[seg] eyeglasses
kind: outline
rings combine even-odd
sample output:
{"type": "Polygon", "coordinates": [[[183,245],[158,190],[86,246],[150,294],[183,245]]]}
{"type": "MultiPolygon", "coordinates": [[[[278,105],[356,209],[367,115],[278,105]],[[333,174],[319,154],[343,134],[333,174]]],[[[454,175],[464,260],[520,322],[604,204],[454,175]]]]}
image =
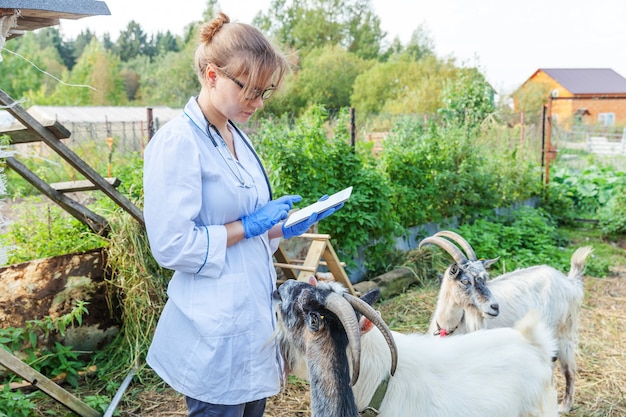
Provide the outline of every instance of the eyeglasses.
{"type": "MultiPolygon", "coordinates": [[[[254,100],[260,97],[265,101],[271,97],[276,89],[274,85],[262,90],[255,88],[253,91],[253,97],[245,97],[246,100],[254,100]]],[[[218,70],[222,73],[239,87],[243,90],[246,86],[238,80],[233,76],[222,70],[218,70]]]]}

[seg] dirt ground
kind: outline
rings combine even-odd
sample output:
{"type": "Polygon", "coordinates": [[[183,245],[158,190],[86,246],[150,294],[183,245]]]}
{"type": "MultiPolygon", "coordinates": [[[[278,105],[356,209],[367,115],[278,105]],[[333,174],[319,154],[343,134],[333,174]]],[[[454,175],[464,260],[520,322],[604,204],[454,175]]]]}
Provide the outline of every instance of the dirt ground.
{"type": "MultiPolygon", "coordinates": [[[[579,349],[577,354],[578,368],[574,409],[566,416],[577,417],[626,417],[626,267],[613,272],[612,276],[604,278],[585,277],[586,295],[580,317],[579,349]]],[[[121,417],[151,416],[156,417],[187,416],[184,401],[180,395],[170,390],[157,392],[151,391],[135,392],[119,408],[121,417]]],[[[269,399],[266,411],[267,417],[291,417],[310,416],[310,404],[307,384],[300,382],[290,383],[285,392],[269,399]]],[[[557,387],[561,394],[563,383],[559,373],[555,372],[557,387]]],[[[416,294],[424,290],[414,290],[416,294]]]]}

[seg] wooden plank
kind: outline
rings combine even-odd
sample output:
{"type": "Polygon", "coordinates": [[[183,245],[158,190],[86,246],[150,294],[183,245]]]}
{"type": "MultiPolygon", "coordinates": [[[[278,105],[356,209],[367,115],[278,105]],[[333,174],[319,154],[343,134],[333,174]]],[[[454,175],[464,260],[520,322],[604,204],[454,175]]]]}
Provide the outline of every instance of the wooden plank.
{"type": "MultiPolygon", "coordinates": [[[[311,244],[304,263],[303,266],[315,268],[315,272],[318,266],[326,247],[328,240],[322,239],[315,239],[311,244]]],[[[311,275],[310,271],[301,271],[298,276],[298,280],[307,282],[311,275]]]]}
{"type": "MultiPolygon", "coordinates": [[[[300,265],[304,263],[304,260],[300,259],[290,259],[289,262],[291,264],[300,265]]],[[[319,264],[321,266],[326,266],[328,265],[326,261],[320,261],[319,264]]],[[[346,263],[344,262],[340,262],[340,266],[341,265],[345,267],[346,265],[346,263]]]]}
{"type": "Polygon", "coordinates": [[[83,417],[102,417],[100,413],[88,406],[76,397],[59,386],[49,379],[20,360],[4,349],[0,347],[0,364],[22,378],[28,381],[34,386],[44,392],[52,398],[60,403],[72,411],[83,417]]]}
{"type": "Polygon", "coordinates": [[[110,230],[110,227],[107,220],[88,209],[74,200],[67,197],[53,188],[37,176],[19,161],[13,157],[7,157],[5,160],[8,167],[15,171],[41,192],[60,206],[71,215],[86,225],[94,232],[101,235],[106,236],[110,230]]]}
{"type": "Polygon", "coordinates": [[[291,264],[285,263],[279,263],[275,262],[274,265],[275,267],[279,267],[283,269],[283,272],[285,269],[289,270],[293,270],[308,271],[314,273],[317,271],[317,268],[315,267],[300,265],[291,264]]]}
{"type": "MultiPolygon", "coordinates": [[[[72,192],[98,190],[98,187],[92,182],[88,180],[80,180],[76,181],[71,181],[65,182],[51,183],[50,186],[56,190],[63,193],[72,192]]],[[[104,178],[104,180],[111,184],[113,187],[117,187],[121,184],[121,180],[117,178],[112,177],[110,178],[104,178]]]]}
{"type": "MultiPolygon", "coordinates": [[[[280,243],[278,248],[274,255],[279,264],[290,264],[291,262],[282,246],[281,247],[280,243]]],[[[285,268],[281,267],[281,269],[287,279],[297,279],[295,272],[290,268],[285,268]]],[[[274,266],[280,267],[275,262],[274,266]]]]}
{"type": "MultiPolygon", "coordinates": [[[[31,143],[36,142],[40,142],[41,138],[30,130],[20,123],[15,123],[10,126],[0,129],[0,134],[6,134],[10,136],[10,144],[31,143]]],[[[48,130],[58,139],[66,139],[71,136],[71,132],[58,121],[46,121],[41,125],[48,130]]]]}
{"type": "Polygon", "coordinates": [[[145,226],[142,211],[110,184],[104,180],[102,176],[86,163],[27,112],[0,88],[0,105],[6,106],[6,110],[29,129],[39,136],[43,142],[44,142],[74,168],[80,172],[83,176],[90,180],[119,206],[129,213],[133,217],[143,226],[145,226]]]}

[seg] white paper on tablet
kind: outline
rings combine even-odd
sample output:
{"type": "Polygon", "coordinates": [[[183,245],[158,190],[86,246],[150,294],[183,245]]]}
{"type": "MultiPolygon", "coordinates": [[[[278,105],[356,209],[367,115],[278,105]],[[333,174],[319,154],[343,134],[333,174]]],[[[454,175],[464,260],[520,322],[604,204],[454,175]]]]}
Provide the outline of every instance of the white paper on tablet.
{"type": "Polygon", "coordinates": [[[309,218],[314,212],[319,214],[348,200],[351,194],[353,186],[347,188],[329,196],[328,198],[322,201],[318,201],[292,213],[284,224],[284,227],[288,227],[301,222],[309,218]]]}

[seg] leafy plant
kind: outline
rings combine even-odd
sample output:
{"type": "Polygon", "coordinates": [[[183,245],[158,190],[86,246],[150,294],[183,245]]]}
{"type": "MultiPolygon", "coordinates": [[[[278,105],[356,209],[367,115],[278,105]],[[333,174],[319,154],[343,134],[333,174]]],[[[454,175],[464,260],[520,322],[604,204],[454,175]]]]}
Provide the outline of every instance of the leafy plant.
{"type": "Polygon", "coordinates": [[[603,234],[607,236],[616,235],[626,235],[626,178],[620,185],[615,188],[614,196],[606,203],[607,204],[598,210],[599,225],[603,234]]]}
{"type": "Polygon", "coordinates": [[[583,218],[593,218],[601,207],[605,206],[613,196],[617,187],[626,176],[626,173],[618,171],[609,166],[601,166],[593,165],[579,172],[575,172],[565,167],[560,167],[557,165],[553,170],[550,177],[553,184],[551,187],[561,187],[563,191],[560,191],[571,200],[577,215],[583,218]]]}
{"type": "Polygon", "coordinates": [[[460,226],[457,230],[474,248],[478,256],[486,258],[495,258],[499,256],[500,260],[491,268],[496,272],[501,273],[519,268],[546,263],[558,268],[569,267],[569,261],[566,257],[559,254],[558,246],[561,242],[555,222],[551,218],[544,210],[527,207],[523,207],[504,215],[494,215],[477,219],[474,223],[460,226]]]}
{"type": "MultiPolygon", "coordinates": [[[[87,395],[82,398],[83,402],[90,407],[97,411],[105,412],[111,403],[111,399],[107,396],[99,395],[87,395]]],[[[120,416],[121,414],[119,409],[116,409],[112,415],[115,416],[120,416]]]]}
{"type": "Polygon", "coordinates": [[[47,375],[55,376],[66,373],[66,381],[77,387],[78,370],[84,367],[85,363],[79,359],[80,353],[75,351],[69,346],[65,346],[55,341],[52,348],[48,347],[53,336],[64,336],[67,328],[75,324],[81,325],[83,315],[88,313],[86,306],[87,302],[78,300],[70,312],[57,318],[47,316],[42,319],[27,321],[25,328],[8,328],[0,329],[0,345],[6,346],[10,352],[21,351],[26,357],[26,362],[34,368],[47,375]]]}
{"type": "Polygon", "coordinates": [[[100,236],[95,234],[84,224],[70,216],[57,206],[37,204],[38,201],[42,201],[41,197],[30,197],[29,201],[35,203],[23,205],[29,209],[20,213],[18,220],[9,225],[7,230],[2,236],[3,244],[9,248],[8,259],[9,264],[22,262],[40,258],[62,255],[70,253],[85,251],[105,246],[107,242],[100,236]]]}
{"type": "Polygon", "coordinates": [[[19,390],[13,391],[11,390],[9,384],[5,384],[3,389],[0,393],[0,417],[30,417],[36,415],[36,404],[28,398],[30,397],[19,390]]]}

